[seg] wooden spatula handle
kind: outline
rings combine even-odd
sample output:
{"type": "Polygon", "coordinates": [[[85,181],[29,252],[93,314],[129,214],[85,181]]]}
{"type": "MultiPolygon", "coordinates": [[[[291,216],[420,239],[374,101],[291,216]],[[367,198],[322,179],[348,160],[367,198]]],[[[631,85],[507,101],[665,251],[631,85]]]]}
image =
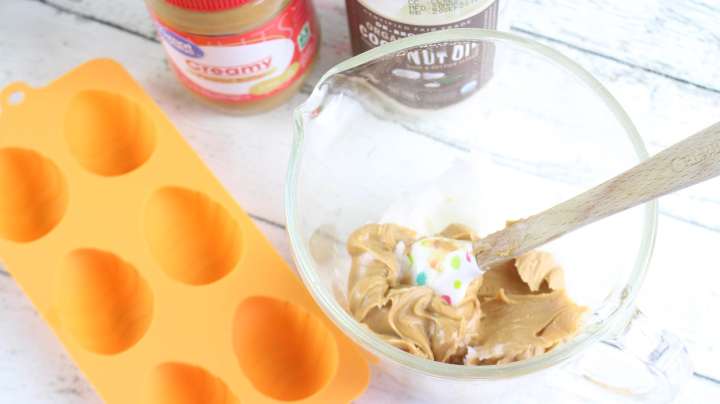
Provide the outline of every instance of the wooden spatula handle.
{"type": "Polygon", "coordinates": [[[720,175],[720,122],[719,122],[676,144],[618,176],[569,200],[540,213],[519,221],[481,240],[477,246],[478,262],[488,264],[496,261],[514,257],[546,243],[562,235],[598,220],[667,194],[720,175]]]}

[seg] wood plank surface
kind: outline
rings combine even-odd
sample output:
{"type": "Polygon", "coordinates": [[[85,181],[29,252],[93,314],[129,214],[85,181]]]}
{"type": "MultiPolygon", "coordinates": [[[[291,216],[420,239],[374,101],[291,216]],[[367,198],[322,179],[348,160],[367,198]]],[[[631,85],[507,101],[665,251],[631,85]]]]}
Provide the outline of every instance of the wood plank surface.
{"type": "Polygon", "coordinates": [[[544,36],[556,42],[564,43],[600,57],[616,61],[653,74],[657,74],[720,94],[720,70],[709,66],[720,66],[720,25],[716,23],[720,18],[720,2],[713,0],[642,0],[620,1],[585,0],[512,0],[510,13],[515,13],[511,23],[516,30],[544,36]]]}
{"type": "MultiPolygon", "coordinates": [[[[0,10],[0,87],[19,79],[40,86],[90,58],[107,56],[121,61],[157,102],[243,207],[250,212],[287,261],[291,259],[284,228],[282,191],[291,141],[290,111],[307,96],[299,93],[287,104],[266,114],[240,119],[218,115],[199,106],[176,82],[169,71],[142,2],[101,0],[2,0],[0,10]]],[[[586,0],[514,0],[507,11],[513,31],[548,44],[576,60],[607,86],[632,117],[653,153],[720,118],[720,96],[717,64],[720,60],[717,2],[709,0],[606,2],[586,0]]],[[[688,385],[678,403],[720,401],[720,350],[720,326],[716,319],[720,301],[720,267],[713,252],[720,239],[720,188],[717,180],[668,197],[661,202],[661,219],[654,259],[639,304],[658,326],[672,330],[687,341],[698,375],[688,385]]],[[[0,273],[0,318],[13,327],[0,326],[0,390],[12,392],[13,401],[5,401],[0,393],[0,403],[75,403],[98,402],[93,393],[9,276],[0,273]]],[[[351,55],[342,0],[316,0],[323,30],[321,60],[303,90],[305,94],[326,69],[351,55]]],[[[383,391],[382,378],[377,376],[362,403],[392,402],[392,391],[383,391]]]]}

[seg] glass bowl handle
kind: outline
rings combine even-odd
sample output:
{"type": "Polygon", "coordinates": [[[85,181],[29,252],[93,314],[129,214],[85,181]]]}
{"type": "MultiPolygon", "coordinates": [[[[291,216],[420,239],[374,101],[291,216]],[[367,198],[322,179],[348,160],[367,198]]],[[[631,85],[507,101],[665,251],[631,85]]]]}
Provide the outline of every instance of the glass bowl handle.
{"type": "Polygon", "coordinates": [[[623,329],[589,348],[580,358],[568,364],[565,369],[574,381],[579,381],[573,389],[580,388],[583,394],[597,397],[597,393],[613,396],[613,402],[669,403],[674,400],[683,384],[692,375],[692,368],[687,350],[682,341],[676,336],[664,330],[659,330],[653,327],[639,310],[635,310],[630,320],[623,329]]]}

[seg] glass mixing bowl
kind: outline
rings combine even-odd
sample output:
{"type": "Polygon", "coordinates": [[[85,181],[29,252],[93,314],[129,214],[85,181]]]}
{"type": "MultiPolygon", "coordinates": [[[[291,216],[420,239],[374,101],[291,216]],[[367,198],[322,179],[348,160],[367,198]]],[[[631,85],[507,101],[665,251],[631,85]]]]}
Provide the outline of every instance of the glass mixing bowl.
{"type": "Polygon", "coordinates": [[[630,118],[608,91],[580,66],[548,47],[511,34],[475,29],[459,29],[420,35],[393,42],[342,62],[324,75],[307,101],[295,110],[295,136],[286,191],[286,209],[289,234],[299,273],[315,299],[335,324],[378,360],[374,368],[375,383],[385,384],[420,402],[475,402],[482,396],[483,402],[543,402],[559,394],[592,403],[604,394],[661,402],[671,399],[689,368],[683,346],[670,333],[650,331],[633,303],[648,267],[656,229],[657,207],[654,202],[628,211],[569,234],[545,246],[565,268],[568,295],[590,309],[579,335],[545,354],[517,363],[478,367],[444,364],[412,356],[383,342],[346,312],[346,284],[351,263],[344,244],[352,231],[367,223],[392,222],[411,227],[423,234],[435,233],[451,222],[465,223],[483,235],[501,228],[508,219],[526,217],[565,200],[625,170],[647,157],[647,151],[630,118]],[[419,79],[396,67],[434,48],[468,45],[481,48],[486,56],[472,66],[485,72],[481,75],[469,75],[460,68],[450,73],[418,77],[431,94],[438,86],[483,75],[483,81],[449,86],[463,92],[459,102],[427,109],[433,100],[407,99],[417,93],[403,93],[409,80],[419,79]]]}

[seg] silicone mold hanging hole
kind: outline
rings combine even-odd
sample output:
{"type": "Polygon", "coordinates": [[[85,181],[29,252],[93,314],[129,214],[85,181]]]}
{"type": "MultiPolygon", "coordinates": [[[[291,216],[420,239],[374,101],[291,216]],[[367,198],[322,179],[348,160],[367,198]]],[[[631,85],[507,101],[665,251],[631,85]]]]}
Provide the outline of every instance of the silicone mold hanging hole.
{"type": "Polygon", "coordinates": [[[116,176],[125,174],[138,168],[148,160],[154,151],[156,139],[154,122],[139,104],[124,96],[103,91],[88,90],[78,94],[72,99],[65,117],[65,137],[73,156],[85,169],[102,176],[116,176]]]}
{"type": "Polygon", "coordinates": [[[63,262],[55,283],[55,306],[61,326],[86,350],[100,354],[116,354],[124,351],[131,347],[143,337],[151,322],[153,311],[153,297],[149,286],[132,265],[111,253],[93,249],[77,249],[68,254],[63,262]]]}
{"type": "Polygon", "coordinates": [[[66,181],[59,169],[53,162],[33,151],[16,148],[4,148],[0,152],[0,237],[17,242],[28,242],[36,240],[50,232],[61,220],[65,213],[68,201],[68,193],[66,181]]]}
{"type": "Polygon", "coordinates": [[[181,282],[193,285],[204,285],[217,281],[232,271],[240,259],[242,247],[240,227],[224,207],[202,193],[182,188],[168,187],[155,191],[147,203],[144,215],[144,231],[151,253],[162,268],[169,276],[181,282]]]}
{"type": "Polygon", "coordinates": [[[242,302],[236,310],[233,331],[233,339],[235,352],[242,370],[254,386],[262,393],[277,400],[287,401],[304,399],[316,393],[327,384],[336,372],[338,360],[337,346],[334,337],[321,320],[295,304],[267,297],[251,297],[242,302]]]}
{"type": "Polygon", "coordinates": [[[153,370],[147,383],[144,398],[144,404],[241,404],[223,381],[202,368],[180,363],[166,363],[160,365],[153,370]]]}
{"type": "Polygon", "coordinates": [[[25,93],[22,91],[18,90],[11,93],[10,94],[7,98],[7,104],[13,106],[18,105],[23,102],[25,98],[25,93]]]}

